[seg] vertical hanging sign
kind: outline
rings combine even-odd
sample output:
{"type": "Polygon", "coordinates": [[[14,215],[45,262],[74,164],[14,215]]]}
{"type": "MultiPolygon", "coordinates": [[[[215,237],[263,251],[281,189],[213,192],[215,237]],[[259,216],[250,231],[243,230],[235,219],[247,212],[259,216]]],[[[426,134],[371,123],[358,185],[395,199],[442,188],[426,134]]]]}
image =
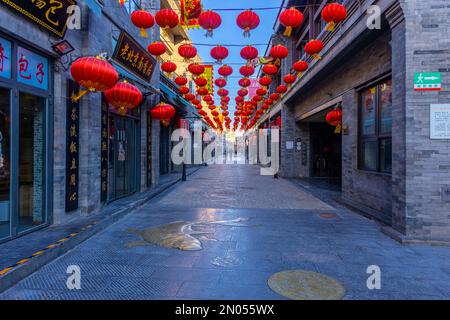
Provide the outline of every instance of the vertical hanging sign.
{"type": "Polygon", "coordinates": [[[148,112],[147,122],[147,187],[151,187],[152,183],[152,154],[152,126],[152,119],[150,115],[150,112],[148,112]]]}
{"type": "MultiPolygon", "coordinates": [[[[71,98],[66,98],[66,109],[66,183],[65,206],[65,211],[69,212],[77,210],[79,206],[79,195],[78,193],[79,189],[78,185],[79,177],[79,102],[73,102],[71,98]]],[[[67,97],[70,97],[74,94],[79,91],[79,85],[72,80],[68,80],[67,87],[67,97]]]]}
{"type": "Polygon", "coordinates": [[[102,93],[101,116],[101,202],[106,202],[108,195],[108,110],[109,106],[107,100],[102,93]]]}

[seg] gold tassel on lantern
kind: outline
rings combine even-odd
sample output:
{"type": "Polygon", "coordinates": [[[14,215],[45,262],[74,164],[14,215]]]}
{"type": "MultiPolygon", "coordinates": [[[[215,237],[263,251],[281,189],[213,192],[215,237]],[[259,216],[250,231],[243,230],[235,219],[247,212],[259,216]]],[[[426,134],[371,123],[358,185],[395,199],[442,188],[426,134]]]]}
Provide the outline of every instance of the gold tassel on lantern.
{"type": "Polygon", "coordinates": [[[326,31],[330,31],[331,32],[335,30],[335,25],[337,24],[333,21],[332,21],[328,23],[325,28],[326,31]]]}
{"type": "Polygon", "coordinates": [[[148,36],[148,35],[145,28],[141,28],[140,31],[140,36],[144,38],[147,38],[148,36]]]}
{"type": "Polygon", "coordinates": [[[284,33],[284,36],[289,38],[290,37],[291,37],[293,30],[293,28],[289,26],[287,27],[286,28],[286,29],[284,33]]]}
{"type": "Polygon", "coordinates": [[[119,4],[122,6],[124,6],[124,5],[126,1],[127,0],[119,0],[119,4]]]}
{"type": "Polygon", "coordinates": [[[73,93],[71,97],[72,102],[78,102],[82,97],[88,93],[89,93],[89,90],[80,90],[77,94],[73,93]]]}
{"type": "Polygon", "coordinates": [[[314,53],[313,56],[314,59],[319,60],[323,58],[318,54],[318,53],[314,53]]]}

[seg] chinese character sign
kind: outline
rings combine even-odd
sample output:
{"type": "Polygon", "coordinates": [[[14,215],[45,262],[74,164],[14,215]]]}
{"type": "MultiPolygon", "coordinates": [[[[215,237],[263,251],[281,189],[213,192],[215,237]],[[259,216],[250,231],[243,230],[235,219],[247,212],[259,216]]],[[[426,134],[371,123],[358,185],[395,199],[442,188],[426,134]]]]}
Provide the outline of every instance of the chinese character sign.
{"type": "Polygon", "coordinates": [[[17,80],[22,83],[28,85],[44,90],[48,90],[48,60],[24,48],[20,47],[19,46],[17,54],[17,80]]]}
{"type": "Polygon", "coordinates": [[[0,77],[9,78],[11,78],[11,52],[12,54],[11,47],[11,43],[8,41],[2,38],[0,38],[0,77]]]}
{"type": "Polygon", "coordinates": [[[205,69],[205,70],[202,76],[206,78],[207,79],[207,83],[206,88],[208,89],[208,93],[211,94],[215,93],[214,92],[214,84],[213,86],[214,78],[214,69],[213,65],[204,65],[205,69]]]}

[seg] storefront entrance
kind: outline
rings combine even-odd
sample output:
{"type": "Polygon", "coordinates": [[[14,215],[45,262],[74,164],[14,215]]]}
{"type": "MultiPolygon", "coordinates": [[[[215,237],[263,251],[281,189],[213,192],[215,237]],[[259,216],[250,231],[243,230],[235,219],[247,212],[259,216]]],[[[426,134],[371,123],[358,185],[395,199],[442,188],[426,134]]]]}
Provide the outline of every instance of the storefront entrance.
{"type": "Polygon", "coordinates": [[[24,48],[12,41],[0,37],[0,241],[15,237],[39,227],[47,225],[49,220],[47,207],[49,194],[48,190],[50,171],[47,167],[50,154],[47,134],[49,130],[48,126],[50,122],[48,118],[49,90],[48,60],[34,52],[24,48]]]}
{"type": "Polygon", "coordinates": [[[136,119],[129,117],[124,117],[110,113],[109,122],[110,137],[109,146],[109,200],[112,201],[129,195],[138,191],[139,179],[139,147],[140,145],[138,137],[139,123],[136,119]]]}

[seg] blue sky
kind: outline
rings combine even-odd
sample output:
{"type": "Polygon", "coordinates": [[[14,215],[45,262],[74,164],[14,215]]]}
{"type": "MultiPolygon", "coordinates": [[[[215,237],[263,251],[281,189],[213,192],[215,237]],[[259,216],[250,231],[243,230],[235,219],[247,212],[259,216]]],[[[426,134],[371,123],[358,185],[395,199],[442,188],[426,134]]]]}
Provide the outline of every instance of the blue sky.
{"type": "MultiPolygon", "coordinates": [[[[279,10],[254,10],[260,17],[261,22],[258,28],[251,32],[251,38],[244,38],[243,32],[236,24],[236,18],[241,11],[216,11],[222,16],[222,25],[214,31],[214,36],[210,38],[205,37],[205,30],[201,29],[197,30],[191,30],[189,33],[192,39],[193,43],[206,43],[215,45],[238,44],[245,46],[251,44],[267,44],[273,31],[273,26],[279,10]]],[[[282,0],[228,0],[224,1],[212,0],[202,0],[203,10],[212,9],[243,9],[267,7],[280,7],[282,0]]],[[[233,67],[234,71],[233,75],[229,77],[227,86],[225,88],[230,91],[230,96],[231,100],[229,105],[230,116],[235,112],[234,108],[235,104],[234,99],[239,88],[238,81],[241,77],[239,73],[239,67],[246,63],[240,56],[241,47],[227,47],[230,53],[228,58],[224,60],[224,63],[229,63],[233,67]],[[241,63],[241,65],[231,64],[237,62],[241,63]]],[[[212,62],[213,60],[210,55],[210,51],[213,47],[200,46],[196,46],[200,55],[204,62],[212,62]]],[[[257,46],[261,56],[265,52],[266,46],[257,46]]],[[[215,100],[216,104],[220,104],[220,99],[216,95],[215,100]]],[[[221,66],[215,64],[215,71],[221,66]]],[[[215,72],[215,78],[220,76],[215,72]]]]}

